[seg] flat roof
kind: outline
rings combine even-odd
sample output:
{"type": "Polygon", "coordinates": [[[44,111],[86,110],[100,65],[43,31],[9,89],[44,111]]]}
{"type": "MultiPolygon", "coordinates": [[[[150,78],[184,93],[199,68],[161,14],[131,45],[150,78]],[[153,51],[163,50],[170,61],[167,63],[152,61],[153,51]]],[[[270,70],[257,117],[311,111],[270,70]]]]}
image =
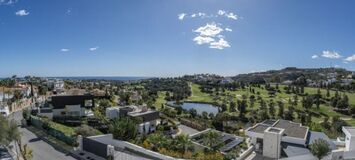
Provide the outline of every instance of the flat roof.
{"type": "MultiPolygon", "coordinates": [[[[128,149],[120,150],[116,150],[115,148],[115,156],[116,156],[123,158],[130,160],[136,160],[140,159],[145,160],[147,159],[147,157],[143,155],[138,155],[137,153],[133,153],[127,150],[128,149]],[[118,154],[122,154],[119,156],[118,155],[118,154]]],[[[115,142],[113,141],[112,137],[103,135],[99,136],[94,136],[88,137],[88,138],[104,144],[109,145],[115,146],[115,142]]],[[[118,141],[120,141],[119,139],[118,141]]],[[[122,142],[124,142],[123,140],[122,142]]]]}
{"type": "Polygon", "coordinates": [[[203,146],[205,146],[203,142],[204,142],[203,136],[208,132],[212,131],[213,132],[217,132],[219,135],[218,140],[219,138],[219,144],[216,145],[221,145],[220,149],[218,149],[222,152],[227,152],[236,147],[237,145],[241,144],[244,140],[244,138],[231,134],[230,134],[212,129],[207,129],[205,130],[195,134],[191,137],[190,137],[192,141],[199,144],[203,146]]]}
{"type": "Polygon", "coordinates": [[[347,126],[343,128],[347,131],[352,135],[350,136],[355,136],[355,127],[353,127],[347,126]]]}
{"type": "Polygon", "coordinates": [[[278,120],[270,119],[268,120],[266,120],[261,123],[263,124],[271,126],[274,126],[275,124],[278,120]]]}
{"type": "Polygon", "coordinates": [[[299,145],[288,143],[282,142],[281,147],[282,145],[282,150],[284,155],[288,157],[292,157],[302,155],[311,154],[311,153],[308,148],[305,147],[301,145],[299,145]]]}
{"type": "Polygon", "coordinates": [[[284,129],[272,127],[270,127],[265,131],[267,132],[278,133],[278,134],[282,133],[284,129]]]}
{"type": "Polygon", "coordinates": [[[284,120],[279,120],[274,126],[274,127],[286,129],[285,130],[284,134],[287,136],[299,138],[304,139],[306,138],[308,131],[308,127],[301,126],[301,124],[299,123],[295,123],[290,121],[284,120]]]}
{"type": "Polygon", "coordinates": [[[258,124],[257,124],[253,127],[250,129],[249,130],[249,131],[254,132],[260,133],[264,133],[265,130],[270,127],[270,126],[260,123],[258,124]]]}
{"type": "Polygon", "coordinates": [[[328,142],[331,149],[333,150],[337,148],[333,141],[329,139],[329,138],[325,133],[321,132],[310,131],[308,135],[306,144],[309,145],[313,144],[316,141],[314,140],[321,139],[322,139],[328,142]]]}
{"type": "MultiPolygon", "coordinates": [[[[296,138],[305,139],[307,138],[308,131],[308,127],[303,126],[299,123],[292,122],[292,121],[285,120],[279,119],[281,120],[266,120],[262,122],[257,124],[248,130],[249,131],[259,133],[264,133],[266,129],[270,128],[268,127],[273,127],[277,128],[284,129],[284,135],[287,136],[296,138]]],[[[354,132],[355,134],[355,129],[354,132]]]]}

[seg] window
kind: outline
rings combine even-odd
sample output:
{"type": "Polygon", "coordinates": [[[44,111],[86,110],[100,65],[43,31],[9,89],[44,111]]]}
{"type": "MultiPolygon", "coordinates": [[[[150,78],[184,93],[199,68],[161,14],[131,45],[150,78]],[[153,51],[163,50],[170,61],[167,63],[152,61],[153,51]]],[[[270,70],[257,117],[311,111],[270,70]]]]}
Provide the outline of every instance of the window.
{"type": "Polygon", "coordinates": [[[85,101],[84,104],[85,102],[85,107],[93,107],[93,100],[85,100],[85,101]]]}
{"type": "Polygon", "coordinates": [[[76,111],[71,111],[73,112],[68,112],[68,116],[80,116],[80,112],[76,111]]]}

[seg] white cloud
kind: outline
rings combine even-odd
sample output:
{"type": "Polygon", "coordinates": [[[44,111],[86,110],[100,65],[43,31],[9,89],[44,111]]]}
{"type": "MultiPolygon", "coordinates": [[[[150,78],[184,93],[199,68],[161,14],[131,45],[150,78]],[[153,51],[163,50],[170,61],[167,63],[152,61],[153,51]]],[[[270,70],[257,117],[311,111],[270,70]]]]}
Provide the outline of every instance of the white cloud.
{"type": "Polygon", "coordinates": [[[217,49],[221,49],[222,51],[222,49],[231,47],[229,43],[229,42],[226,41],[222,38],[220,38],[219,41],[215,42],[211,42],[209,48],[217,49]]]}
{"type": "Polygon", "coordinates": [[[223,35],[217,35],[218,38],[225,38],[225,36],[223,35]]]}
{"type": "Polygon", "coordinates": [[[70,50],[68,49],[64,48],[60,50],[63,52],[68,52],[70,50]]]}
{"type": "Polygon", "coordinates": [[[321,56],[327,58],[334,59],[338,59],[342,57],[338,52],[334,51],[333,51],[325,50],[327,51],[323,51],[321,56]]]}
{"type": "Polygon", "coordinates": [[[202,18],[206,18],[206,16],[207,18],[206,13],[200,12],[196,13],[193,13],[189,16],[192,18],[201,17],[202,18]]]}
{"type": "Polygon", "coordinates": [[[178,18],[179,20],[183,20],[185,18],[194,18],[198,17],[205,18],[216,18],[220,16],[226,17],[233,20],[237,20],[239,17],[239,16],[232,12],[228,12],[224,10],[219,10],[218,9],[217,14],[207,14],[203,12],[193,13],[190,14],[186,13],[182,13],[178,14],[178,18]]]}
{"type": "Polygon", "coordinates": [[[198,16],[202,17],[206,16],[206,14],[202,12],[200,12],[199,11],[198,16]]]}
{"type": "Polygon", "coordinates": [[[227,18],[234,19],[232,20],[237,20],[238,18],[239,17],[235,14],[231,12],[226,14],[225,14],[227,18]]]}
{"type": "Polygon", "coordinates": [[[218,13],[218,15],[223,15],[227,12],[223,10],[219,10],[218,13]]]}
{"type": "Polygon", "coordinates": [[[227,31],[232,32],[233,30],[232,29],[227,27],[227,28],[224,29],[227,31]]]}
{"type": "Polygon", "coordinates": [[[199,29],[194,30],[194,32],[196,32],[200,34],[202,36],[214,37],[223,31],[223,29],[219,27],[214,23],[209,24],[208,22],[206,25],[198,28],[199,29]]]}
{"type": "Polygon", "coordinates": [[[183,18],[188,14],[184,13],[182,13],[178,15],[178,19],[181,20],[185,19],[183,18]]]}
{"type": "Polygon", "coordinates": [[[19,11],[15,12],[15,15],[20,16],[25,16],[29,15],[29,12],[23,9],[24,10],[17,10],[19,11]]]}
{"type": "Polygon", "coordinates": [[[11,5],[18,2],[18,0],[0,0],[0,5],[11,5]]]}
{"type": "Polygon", "coordinates": [[[314,59],[318,58],[318,55],[314,55],[310,58],[314,59]]]}
{"type": "Polygon", "coordinates": [[[207,44],[211,42],[216,41],[214,39],[210,37],[198,36],[194,38],[193,41],[194,41],[198,44],[200,45],[205,44],[207,44]]]}
{"type": "Polygon", "coordinates": [[[355,53],[354,55],[350,56],[345,59],[345,61],[350,62],[354,62],[355,60],[355,53]]]}
{"type": "Polygon", "coordinates": [[[66,13],[67,15],[71,15],[72,11],[70,8],[68,9],[67,9],[66,13]]]}
{"type": "Polygon", "coordinates": [[[91,51],[94,51],[100,48],[98,47],[93,47],[88,49],[91,51]]]}

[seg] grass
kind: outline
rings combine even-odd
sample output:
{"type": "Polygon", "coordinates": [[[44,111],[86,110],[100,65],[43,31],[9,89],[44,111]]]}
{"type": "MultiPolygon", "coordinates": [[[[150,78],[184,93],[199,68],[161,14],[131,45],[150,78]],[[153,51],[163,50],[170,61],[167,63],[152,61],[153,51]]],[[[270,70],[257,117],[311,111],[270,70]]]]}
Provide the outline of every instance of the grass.
{"type": "Polygon", "coordinates": [[[158,97],[155,102],[155,104],[154,104],[157,110],[160,110],[162,105],[166,103],[165,96],[166,98],[165,94],[166,96],[166,91],[159,91],[158,93],[158,97]]]}
{"type": "Polygon", "coordinates": [[[189,84],[191,88],[192,93],[190,97],[186,100],[190,101],[205,102],[213,102],[212,98],[209,94],[201,92],[200,87],[199,89],[200,85],[192,83],[189,83],[189,84]]]}
{"type": "Polygon", "coordinates": [[[49,121],[51,127],[57,130],[63,132],[65,135],[69,136],[71,136],[75,135],[75,128],[73,127],[71,127],[61,124],[51,121],[49,121]]]}
{"type": "MultiPolygon", "coordinates": [[[[250,107],[249,100],[249,96],[252,95],[248,88],[244,89],[239,89],[235,91],[230,91],[226,90],[224,93],[220,92],[218,94],[214,93],[212,95],[205,93],[201,92],[198,84],[190,83],[192,91],[192,95],[186,100],[201,102],[216,102],[221,103],[231,101],[236,101],[241,99],[243,94],[248,97],[248,104],[250,107]]],[[[280,85],[279,88],[281,91],[281,93],[277,93],[275,97],[269,97],[268,91],[264,89],[253,87],[255,93],[259,92],[261,97],[268,103],[273,98],[276,106],[277,101],[282,101],[285,105],[286,111],[289,105],[288,102],[289,97],[293,100],[294,94],[286,94],[283,85],[280,85]]],[[[331,117],[336,116],[340,116],[344,120],[350,125],[355,126],[355,120],[349,116],[341,114],[337,112],[333,111],[332,107],[326,104],[321,104],[319,110],[315,106],[311,109],[312,111],[322,113],[331,117]]],[[[347,92],[346,94],[349,98],[349,105],[355,105],[355,93],[351,93],[347,92]]],[[[318,88],[305,87],[305,93],[312,94],[317,94],[318,88]]],[[[301,101],[302,97],[298,95],[298,104],[295,109],[303,109],[301,101]]],[[[320,123],[324,117],[313,117],[313,122],[320,123]]],[[[253,109],[253,110],[257,109],[260,104],[256,101],[254,108],[247,108],[249,111],[253,109]]],[[[326,97],[326,89],[321,89],[321,93],[323,97],[326,97]]],[[[330,91],[330,96],[334,96],[336,91],[330,91]]],[[[339,92],[340,95],[344,94],[343,92],[339,92]]],[[[259,95],[255,94],[256,98],[259,95]]],[[[278,111],[277,107],[274,108],[278,111]]]]}

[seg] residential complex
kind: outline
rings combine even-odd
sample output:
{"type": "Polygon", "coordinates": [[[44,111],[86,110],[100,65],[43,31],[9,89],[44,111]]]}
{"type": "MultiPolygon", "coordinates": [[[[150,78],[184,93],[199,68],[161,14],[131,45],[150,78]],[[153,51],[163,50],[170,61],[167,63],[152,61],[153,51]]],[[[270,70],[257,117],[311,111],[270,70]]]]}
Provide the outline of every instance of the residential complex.
{"type": "Polygon", "coordinates": [[[251,127],[246,130],[246,135],[251,138],[251,143],[255,146],[255,151],[259,157],[263,157],[277,159],[302,159],[306,157],[309,159],[315,159],[309,149],[309,146],[313,144],[317,139],[322,139],[328,142],[329,146],[332,151],[328,157],[328,159],[336,160],[341,159],[347,159],[355,157],[355,147],[354,149],[355,141],[354,142],[355,129],[352,127],[343,127],[343,131],[346,136],[345,141],[340,138],[336,140],[332,140],[325,134],[321,132],[310,131],[309,127],[303,126],[299,123],[294,122],[280,119],[281,120],[266,120],[251,127]]]}
{"type": "Polygon", "coordinates": [[[147,134],[151,133],[155,131],[157,127],[161,122],[159,115],[159,112],[154,110],[149,109],[145,106],[138,106],[133,105],[129,106],[125,106],[115,107],[106,108],[106,117],[112,120],[113,119],[118,118],[129,117],[138,119],[140,122],[138,125],[138,129],[139,133],[143,134],[147,134]]]}

